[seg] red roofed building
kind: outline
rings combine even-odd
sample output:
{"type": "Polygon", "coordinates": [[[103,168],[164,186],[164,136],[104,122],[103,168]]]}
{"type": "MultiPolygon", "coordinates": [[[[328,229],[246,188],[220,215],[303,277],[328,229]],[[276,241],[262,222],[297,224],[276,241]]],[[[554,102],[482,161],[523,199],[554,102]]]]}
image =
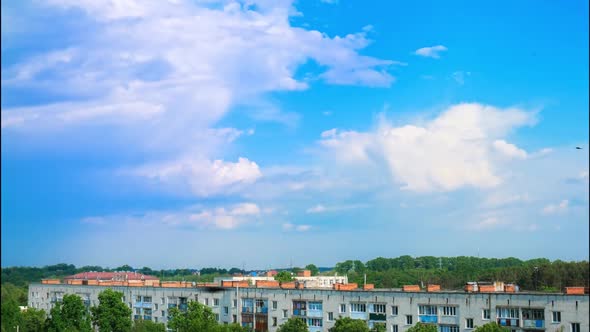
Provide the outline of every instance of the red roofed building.
{"type": "Polygon", "coordinates": [[[64,277],[64,280],[104,280],[118,281],[141,280],[160,280],[156,277],[135,272],[83,272],[70,276],[64,277]]]}

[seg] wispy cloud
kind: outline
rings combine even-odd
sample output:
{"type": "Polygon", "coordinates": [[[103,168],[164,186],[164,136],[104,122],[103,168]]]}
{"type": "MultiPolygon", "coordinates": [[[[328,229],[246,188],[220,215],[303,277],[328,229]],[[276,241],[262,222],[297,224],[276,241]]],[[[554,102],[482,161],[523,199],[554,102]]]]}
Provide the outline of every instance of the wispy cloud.
{"type": "Polygon", "coordinates": [[[306,210],[306,213],[311,214],[317,214],[321,213],[332,212],[348,210],[369,207],[369,205],[367,204],[359,204],[341,205],[329,206],[325,206],[321,204],[318,204],[306,210]]]}
{"type": "Polygon", "coordinates": [[[560,203],[556,204],[550,204],[544,207],[541,212],[545,215],[549,215],[553,214],[562,213],[567,211],[569,206],[569,200],[562,200],[560,203]]]}
{"type": "Polygon", "coordinates": [[[465,79],[466,77],[471,75],[471,72],[467,71],[454,71],[451,76],[459,85],[463,85],[465,83],[465,79]]]}
{"type": "Polygon", "coordinates": [[[448,50],[447,49],[446,47],[442,45],[435,45],[437,46],[425,47],[418,49],[414,52],[415,54],[420,56],[433,58],[437,59],[440,58],[440,53],[448,50]]]}
{"type": "Polygon", "coordinates": [[[307,231],[311,229],[311,227],[312,226],[303,224],[297,225],[290,223],[287,223],[283,224],[283,230],[288,231],[294,231],[303,232],[307,231]]]}

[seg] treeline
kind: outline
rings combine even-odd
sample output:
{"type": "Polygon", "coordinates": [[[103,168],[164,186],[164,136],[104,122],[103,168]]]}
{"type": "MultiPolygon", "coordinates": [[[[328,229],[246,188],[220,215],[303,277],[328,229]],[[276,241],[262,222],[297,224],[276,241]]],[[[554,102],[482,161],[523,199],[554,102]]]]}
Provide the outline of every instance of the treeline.
{"type": "Polygon", "coordinates": [[[503,259],[470,257],[463,256],[457,257],[441,257],[427,256],[414,258],[406,255],[395,258],[387,258],[379,257],[364,263],[358,260],[349,260],[337,263],[334,272],[342,275],[346,273],[349,277],[349,282],[363,283],[365,273],[367,278],[367,283],[373,283],[378,288],[396,288],[409,284],[438,284],[447,289],[460,289],[469,281],[501,281],[514,283],[520,286],[521,290],[560,291],[567,286],[588,286],[590,281],[590,266],[588,261],[572,262],[566,262],[558,260],[553,261],[543,258],[532,259],[524,261],[513,257],[503,259]]]}

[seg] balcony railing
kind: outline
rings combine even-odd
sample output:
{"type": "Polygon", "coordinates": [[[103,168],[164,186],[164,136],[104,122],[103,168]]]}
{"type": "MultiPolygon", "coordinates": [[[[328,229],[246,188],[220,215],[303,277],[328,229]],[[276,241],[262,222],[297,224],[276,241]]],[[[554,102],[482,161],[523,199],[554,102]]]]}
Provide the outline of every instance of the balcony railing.
{"type": "Polygon", "coordinates": [[[320,318],[324,315],[323,314],[322,310],[314,310],[308,309],[307,312],[307,317],[316,317],[320,318]]]}
{"type": "Polygon", "coordinates": [[[242,307],[242,311],[240,312],[245,313],[253,313],[254,310],[253,307],[242,307]]]}
{"type": "Polygon", "coordinates": [[[542,329],[545,327],[544,320],[531,320],[523,319],[523,327],[526,328],[537,328],[542,329]]]}
{"type": "Polygon", "coordinates": [[[438,321],[438,316],[436,315],[419,315],[419,321],[423,323],[427,323],[436,324],[438,321]]]}
{"type": "Polygon", "coordinates": [[[306,316],[307,312],[306,310],[296,309],[293,310],[293,315],[298,316],[306,316]]]}
{"type": "Polygon", "coordinates": [[[179,310],[182,311],[186,311],[188,308],[188,304],[186,303],[181,303],[179,306],[179,310]]]}
{"type": "Polygon", "coordinates": [[[376,321],[386,321],[386,314],[382,313],[370,313],[369,316],[369,320],[376,321]]]}
{"type": "Polygon", "coordinates": [[[256,310],[257,313],[268,313],[268,308],[266,307],[257,307],[256,310]]]}
{"type": "Polygon", "coordinates": [[[134,305],[135,308],[152,308],[152,303],[150,302],[136,302],[134,305]]]}
{"type": "Polygon", "coordinates": [[[497,318],[497,323],[502,326],[513,326],[518,327],[519,325],[519,319],[509,318],[497,318]]]}
{"type": "Polygon", "coordinates": [[[150,315],[144,315],[143,318],[145,320],[152,320],[152,316],[150,315]]]}

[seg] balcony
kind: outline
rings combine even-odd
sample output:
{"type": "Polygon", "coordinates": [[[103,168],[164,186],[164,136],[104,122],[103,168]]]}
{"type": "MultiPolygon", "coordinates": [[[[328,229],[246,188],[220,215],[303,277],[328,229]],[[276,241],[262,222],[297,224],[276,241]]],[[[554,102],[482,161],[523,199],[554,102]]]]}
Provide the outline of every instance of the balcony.
{"type": "Polygon", "coordinates": [[[134,308],[152,308],[152,303],[150,302],[137,302],[134,304],[134,308]]]}
{"type": "Polygon", "coordinates": [[[268,313],[268,307],[259,307],[257,308],[256,309],[256,313],[264,313],[264,314],[268,313]]]}
{"type": "Polygon", "coordinates": [[[169,303],[168,305],[168,309],[175,308],[177,308],[177,304],[173,303],[169,303]]]}
{"type": "Polygon", "coordinates": [[[323,317],[323,311],[321,310],[313,310],[309,309],[308,311],[307,309],[307,317],[315,317],[319,318],[323,317]]]}
{"type": "Polygon", "coordinates": [[[539,320],[523,319],[523,327],[525,328],[540,329],[544,329],[545,327],[544,320],[539,320]]]}
{"type": "Polygon", "coordinates": [[[296,309],[293,310],[293,315],[298,316],[306,316],[306,310],[296,309]]]}
{"type": "Polygon", "coordinates": [[[150,315],[144,315],[143,318],[145,320],[150,320],[151,321],[152,320],[152,316],[150,315]]]}
{"type": "Polygon", "coordinates": [[[253,311],[253,307],[242,307],[242,311],[240,312],[245,313],[253,313],[254,309],[253,311]]]}
{"type": "Polygon", "coordinates": [[[374,321],[386,321],[386,314],[382,313],[370,313],[369,316],[369,320],[374,321]]]}
{"type": "Polygon", "coordinates": [[[453,325],[459,325],[460,323],[459,316],[440,316],[438,319],[438,323],[440,324],[453,325]]]}
{"type": "Polygon", "coordinates": [[[351,312],[350,314],[350,318],[354,319],[358,319],[367,320],[367,313],[365,312],[351,312]]]}
{"type": "Polygon", "coordinates": [[[308,331],[311,332],[321,332],[323,331],[323,327],[319,326],[308,326],[308,331]]]}
{"type": "Polygon", "coordinates": [[[179,310],[182,311],[187,311],[188,307],[188,304],[186,303],[181,303],[179,306],[179,310]]]}
{"type": "Polygon", "coordinates": [[[513,327],[511,326],[518,327],[519,325],[519,319],[509,318],[498,318],[497,321],[498,324],[502,326],[508,326],[513,327]]]}
{"type": "Polygon", "coordinates": [[[134,315],[134,320],[140,320],[141,319],[141,315],[134,315]]]}

